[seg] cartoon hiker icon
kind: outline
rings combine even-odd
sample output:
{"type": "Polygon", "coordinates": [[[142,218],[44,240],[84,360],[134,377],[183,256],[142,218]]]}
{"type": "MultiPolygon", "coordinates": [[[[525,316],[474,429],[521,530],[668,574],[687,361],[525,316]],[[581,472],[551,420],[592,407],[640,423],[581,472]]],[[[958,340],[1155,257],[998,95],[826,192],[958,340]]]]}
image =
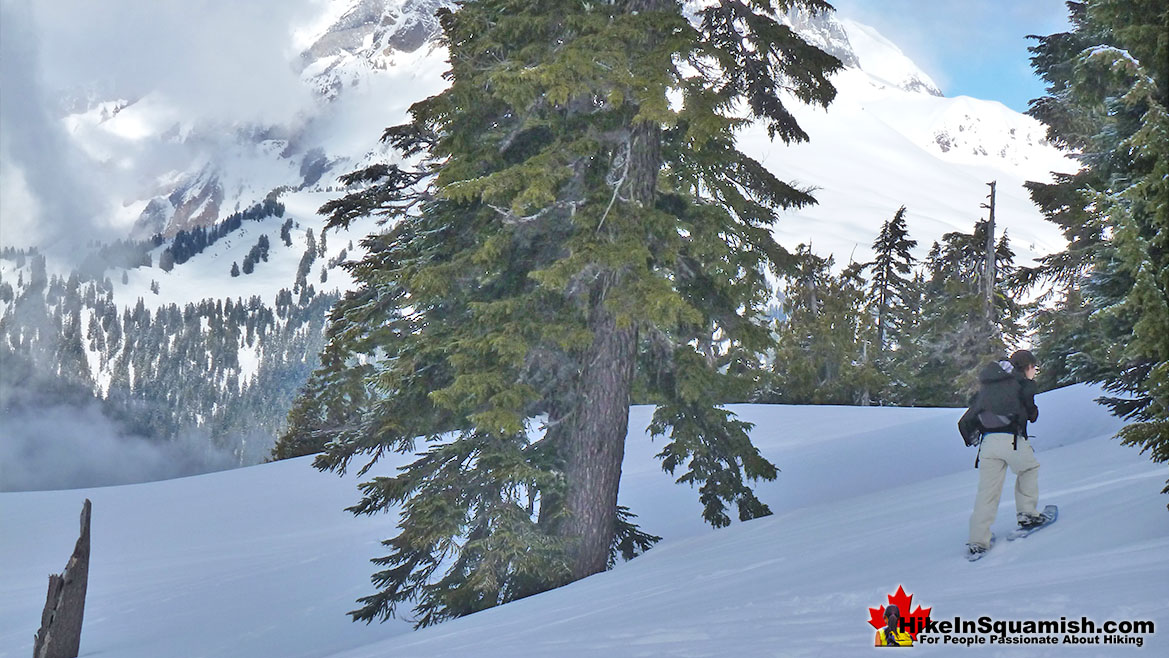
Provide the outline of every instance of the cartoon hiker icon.
{"type": "Polygon", "coordinates": [[[912,646],[913,642],[912,637],[906,632],[900,628],[900,612],[897,606],[892,604],[885,607],[884,614],[886,626],[876,632],[875,641],[875,646],[912,646]]]}

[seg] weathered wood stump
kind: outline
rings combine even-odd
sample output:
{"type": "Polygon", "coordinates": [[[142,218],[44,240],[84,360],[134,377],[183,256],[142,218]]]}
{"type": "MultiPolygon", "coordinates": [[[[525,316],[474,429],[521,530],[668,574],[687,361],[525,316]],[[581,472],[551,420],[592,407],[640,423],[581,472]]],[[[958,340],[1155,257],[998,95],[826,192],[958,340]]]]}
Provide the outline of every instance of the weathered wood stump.
{"type": "Polygon", "coordinates": [[[86,498],[81,515],[81,530],[72,555],[62,573],[50,575],[46,604],[42,613],[41,626],[36,635],[34,647],[34,658],[74,658],[78,657],[87,585],[90,551],[90,529],[91,501],[86,498]]]}

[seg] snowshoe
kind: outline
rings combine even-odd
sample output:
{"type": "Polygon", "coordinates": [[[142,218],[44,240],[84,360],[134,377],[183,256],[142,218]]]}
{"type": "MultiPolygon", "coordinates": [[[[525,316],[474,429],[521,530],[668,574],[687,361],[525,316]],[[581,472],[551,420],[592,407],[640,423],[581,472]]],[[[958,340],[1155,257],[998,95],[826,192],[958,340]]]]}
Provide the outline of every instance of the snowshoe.
{"type": "Polygon", "coordinates": [[[1022,538],[1055,522],[1058,517],[1058,507],[1055,505],[1047,505],[1038,518],[1020,519],[1020,526],[1007,535],[1008,542],[1022,538]]]}

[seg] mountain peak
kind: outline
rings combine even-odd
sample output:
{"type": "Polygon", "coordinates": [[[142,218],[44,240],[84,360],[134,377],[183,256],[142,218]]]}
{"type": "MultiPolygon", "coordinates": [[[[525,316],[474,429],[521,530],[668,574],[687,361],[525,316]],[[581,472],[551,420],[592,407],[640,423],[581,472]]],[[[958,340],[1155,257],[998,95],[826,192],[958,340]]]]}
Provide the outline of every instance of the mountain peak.
{"type": "Polygon", "coordinates": [[[915,64],[894,44],[873,28],[848,19],[840,19],[836,14],[827,12],[813,13],[804,9],[794,8],[785,16],[787,24],[805,40],[840,59],[846,68],[860,70],[879,83],[907,91],[939,96],[944,95],[931,78],[915,64]]]}
{"type": "Polygon", "coordinates": [[[446,0],[351,0],[349,7],[318,36],[302,55],[306,62],[344,53],[373,55],[386,54],[390,51],[413,52],[432,40],[440,30],[435,13],[439,8],[452,4],[446,0]]]}
{"type": "Polygon", "coordinates": [[[874,78],[890,85],[907,91],[924,93],[934,96],[944,96],[935,82],[911,60],[893,43],[883,36],[875,28],[847,19],[841,19],[839,23],[847,35],[848,41],[858,61],[856,67],[874,78]]]}

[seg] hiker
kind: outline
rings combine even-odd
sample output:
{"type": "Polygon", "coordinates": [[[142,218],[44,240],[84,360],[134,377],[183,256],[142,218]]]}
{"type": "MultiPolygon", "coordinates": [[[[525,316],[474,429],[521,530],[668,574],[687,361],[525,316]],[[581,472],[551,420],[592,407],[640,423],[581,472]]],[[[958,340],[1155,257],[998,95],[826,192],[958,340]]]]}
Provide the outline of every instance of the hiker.
{"type": "Polygon", "coordinates": [[[1035,402],[1036,385],[1034,381],[1038,368],[1035,356],[1029,350],[1017,350],[1006,360],[988,364],[979,373],[980,390],[969,415],[975,415],[981,438],[976,466],[980,470],[978,490],[970,523],[968,550],[972,555],[984,552],[991,546],[991,527],[996,515],[1008,466],[1016,474],[1015,499],[1018,524],[1022,529],[1040,525],[1046,520],[1037,512],[1039,464],[1028,440],[1027,423],[1038,420],[1038,408],[1035,402]]]}
{"type": "Polygon", "coordinates": [[[878,630],[875,637],[875,646],[912,646],[913,641],[911,636],[900,628],[900,612],[896,605],[888,605],[884,611],[884,616],[886,624],[885,628],[878,630]]]}

